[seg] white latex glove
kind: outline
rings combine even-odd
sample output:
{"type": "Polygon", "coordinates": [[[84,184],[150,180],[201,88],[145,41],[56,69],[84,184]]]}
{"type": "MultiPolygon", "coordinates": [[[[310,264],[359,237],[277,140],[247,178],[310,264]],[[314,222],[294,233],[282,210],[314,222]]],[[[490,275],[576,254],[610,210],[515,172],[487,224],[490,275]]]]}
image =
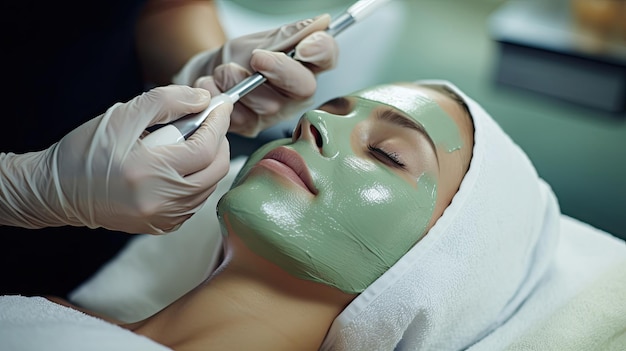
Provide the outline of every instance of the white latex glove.
{"type": "Polygon", "coordinates": [[[310,105],[317,86],[315,74],[332,68],[337,64],[338,48],[336,40],[324,31],[330,23],[330,15],[323,15],[313,19],[309,19],[286,25],[276,29],[253,34],[230,40],[220,49],[201,53],[193,57],[173,79],[176,84],[192,85],[207,89],[214,95],[225,91],[256,71],[260,72],[267,78],[267,82],[239,100],[234,107],[229,131],[251,137],[255,136],[261,131],[283,120],[295,117],[294,113],[310,105]],[[288,52],[295,47],[295,58],[288,57],[284,52],[288,52]]]}
{"type": "Polygon", "coordinates": [[[148,126],[171,121],[187,114],[201,111],[209,105],[210,97],[206,90],[173,85],[153,89],[126,103],[116,104],[102,115],[83,124],[46,150],[24,154],[0,154],[0,224],[32,228],[63,225],[100,227],[132,233],[145,233],[158,234],[174,230],[200,208],[207,198],[214,190],[218,181],[227,174],[229,166],[229,146],[226,137],[232,105],[224,104],[214,111],[197,131],[186,141],[171,145],[147,147],[140,138],[148,126]]]}

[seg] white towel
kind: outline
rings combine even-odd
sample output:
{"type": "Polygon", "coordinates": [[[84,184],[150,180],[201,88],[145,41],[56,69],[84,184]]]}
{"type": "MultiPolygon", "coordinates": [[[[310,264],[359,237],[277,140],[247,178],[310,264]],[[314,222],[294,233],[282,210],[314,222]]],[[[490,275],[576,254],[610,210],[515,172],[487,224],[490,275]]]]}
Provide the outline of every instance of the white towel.
{"type": "Polygon", "coordinates": [[[626,350],[626,270],[626,242],[570,217],[562,216],[560,242],[549,270],[537,288],[511,319],[468,350],[473,351],[512,350],[571,351],[608,350],[622,351],[626,350]]]}
{"type": "MultiPolygon", "coordinates": [[[[439,82],[452,88],[466,101],[473,117],[475,129],[473,156],[470,167],[450,205],[425,237],[406,254],[388,271],[356,298],[336,319],[323,345],[324,350],[459,350],[467,348],[495,329],[510,317],[536,286],[550,264],[557,242],[559,230],[559,207],[551,190],[539,177],[526,155],[479,105],[448,82],[439,82]]],[[[439,81],[422,81],[433,84],[439,81]]]]}
{"type": "Polygon", "coordinates": [[[166,351],[171,349],[156,343],[150,339],[139,335],[113,324],[52,302],[42,297],[0,296],[0,350],[13,351],[112,351],[166,351]]]}

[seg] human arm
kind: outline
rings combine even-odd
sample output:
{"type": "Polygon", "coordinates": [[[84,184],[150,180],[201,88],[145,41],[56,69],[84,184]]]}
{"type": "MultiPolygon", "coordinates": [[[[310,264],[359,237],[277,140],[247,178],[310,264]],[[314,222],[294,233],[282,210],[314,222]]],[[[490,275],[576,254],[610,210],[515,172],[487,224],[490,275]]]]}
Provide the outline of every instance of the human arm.
{"type": "Polygon", "coordinates": [[[166,85],[171,83],[172,78],[184,65],[189,59],[198,53],[218,48],[226,42],[226,37],[220,22],[214,1],[206,0],[185,0],[179,1],[157,0],[148,0],[137,21],[136,34],[137,49],[144,77],[147,81],[157,85],[166,85]]]}
{"type": "Polygon", "coordinates": [[[174,145],[147,147],[139,137],[148,126],[173,120],[187,114],[202,111],[209,103],[210,99],[205,90],[179,86],[168,86],[154,89],[126,103],[116,104],[103,114],[83,124],[46,150],[22,154],[0,153],[0,224],[30,228],[69,225],[75,226],[100,227],[132,233],[161,233],[174,230],[200,208],[206,199],[214,190],[218,181],[227,173],[229,165],[228,141],[225,137],[232,105],[221,105],[188,140],[174,145]]]}

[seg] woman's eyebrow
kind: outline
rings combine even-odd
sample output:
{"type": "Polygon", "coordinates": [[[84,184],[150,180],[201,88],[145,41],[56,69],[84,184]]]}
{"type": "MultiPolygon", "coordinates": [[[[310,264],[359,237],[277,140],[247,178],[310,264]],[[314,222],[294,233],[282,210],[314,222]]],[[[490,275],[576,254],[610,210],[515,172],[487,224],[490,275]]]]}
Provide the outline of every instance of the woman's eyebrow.
{"type": "MultiPolygon", "coordinates": [[[[377,114],[377,119],[379,120],[388,122],[404,128],[408,128],[416,131],[423,134],[428,140],[433,150],[437,150],[434,142],[430,136],[425,130],[422,126],[412,119],[407,116],[396,111],[392,109],[387,109],[382,112],[377,114]]],[[[439,165],[438,155],[435,151],[435,156],[437,160],[437,164],[439,168],[439,165]]]]}
{"type": "Polygon", "coordinates": [[[427,134],[421,125],[412,119],[396,111],[391,109],[387,109],[381,113],[377,114],[377,118],[382,121],[385,121],[397,125],[401,127],[412,129],[417,131],[421,133],[427,134]]]}

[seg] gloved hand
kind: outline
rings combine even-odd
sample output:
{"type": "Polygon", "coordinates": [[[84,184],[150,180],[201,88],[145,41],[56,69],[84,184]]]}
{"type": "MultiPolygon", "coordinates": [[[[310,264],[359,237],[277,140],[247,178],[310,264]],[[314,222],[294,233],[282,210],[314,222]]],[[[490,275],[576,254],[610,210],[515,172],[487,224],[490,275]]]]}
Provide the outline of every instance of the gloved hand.
{"type": "Polygon", "coordinates": [[[105,228],[133,233],[145,233],[158,234],[174,230],[200,208],[210,194],[215,190],[217,182],[225,176],[229,167],[229,146],[226,137],[232,105],[224,103],[210,115],[199,129],[187,140],[178,144],[149,147],[139,138],[148,126],[174,120],[186,114],[198,112],[209,106],[210,96],[206,90],[174,85],[153,89],[126,103],[116,104],[101,115],[83,124],[46,150],[24,154],[0,154],[0,224],[32,228],[67,225],[105,228]]]}
{"type": "Polygon", "coordinates": [[[257,70],[269,80],[239,100],[235,105],[231,118],[230,132],[252,137],[264,129],[283,120],[294,117],[294,113],[308,106],[316,89],[315,74],[333,68],[337,63],[338,49],[336,41],[324,31],[330,23],[330,15],[323,15],[316,18],[300,21],[271,30],[245,36],[228,41],[221,49],[201,53],[193,57],[173,79],[174,84],[192,85],[207,89],[214,95],[224,92],[257,70]],[[295,47],[295,58],[288,57],[284,52],[288,52],[295,47]]]}

